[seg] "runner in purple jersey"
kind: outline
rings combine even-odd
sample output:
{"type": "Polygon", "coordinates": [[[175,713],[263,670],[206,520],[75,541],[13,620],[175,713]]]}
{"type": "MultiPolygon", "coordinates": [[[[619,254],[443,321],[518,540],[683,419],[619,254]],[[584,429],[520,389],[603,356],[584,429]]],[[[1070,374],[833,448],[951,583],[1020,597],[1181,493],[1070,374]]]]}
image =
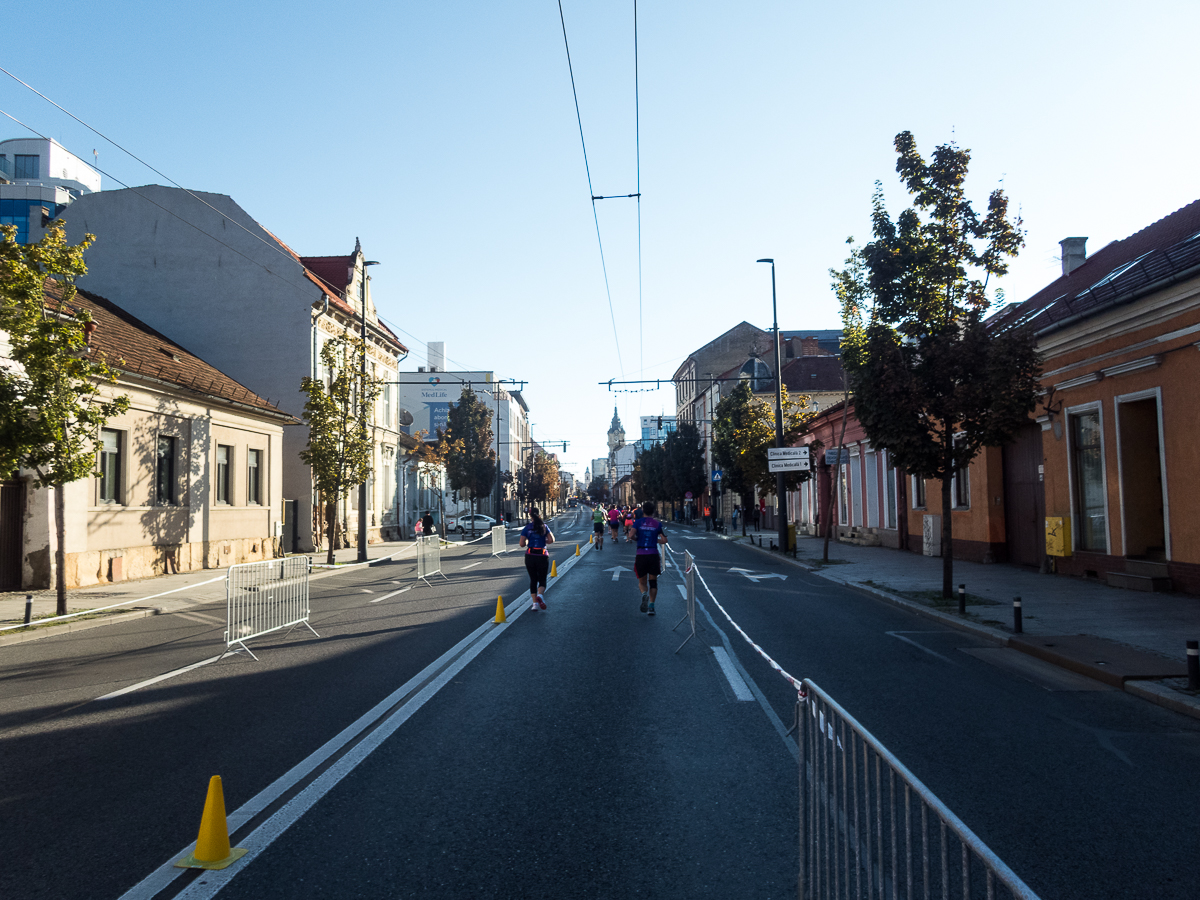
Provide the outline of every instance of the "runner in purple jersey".
{"type": "Polygon", "coordinates": [[[634,523],[631,530],[636,536],[635,575],[642,593],[640,611],[651,616],[655,615],[655,600],[657,593],[657,577],[661,572],[661,559],[658,547],[667,543],[667,539],[660,521],[655,518],[656,506],[653,501],[646,501],[642,506],[643,516],[634,523]]]}

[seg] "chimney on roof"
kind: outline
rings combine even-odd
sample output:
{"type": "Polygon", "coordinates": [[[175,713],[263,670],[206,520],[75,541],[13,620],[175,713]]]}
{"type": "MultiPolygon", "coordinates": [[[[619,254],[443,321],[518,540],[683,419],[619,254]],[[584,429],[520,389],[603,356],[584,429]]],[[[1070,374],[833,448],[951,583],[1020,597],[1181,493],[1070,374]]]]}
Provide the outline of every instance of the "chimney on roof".
{"type": "Polygon", "coordinates": [[[427,343],[427,363],[431,372],[445,372],[445,343],[440,341],[427,343]]]}
{"type": "Polygon", "coordinates": [[[1085,262],[1087,257],[1086,248],[1087,237],[1069,237],[1060,241],[1062,265],[1062,273],[1065,277],[1085,262]]]}
{"type": "Polygon", "coordinates": [[[818,342],[818,338],[814,336],[811,336],[802,338],[801,343],[801,355],[805,357],[823,355],[818,342]]]}

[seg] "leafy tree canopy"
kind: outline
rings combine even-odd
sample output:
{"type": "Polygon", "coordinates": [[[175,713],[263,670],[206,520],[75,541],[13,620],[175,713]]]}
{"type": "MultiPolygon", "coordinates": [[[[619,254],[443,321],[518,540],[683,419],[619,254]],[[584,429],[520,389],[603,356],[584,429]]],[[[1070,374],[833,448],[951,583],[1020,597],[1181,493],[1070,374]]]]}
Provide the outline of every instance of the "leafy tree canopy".
{"type": "Polygon", "coordinates": [[[1033,336],[1022,329],[996,330],[986,323],[988,279],[1003,275],[1024,242],[1021,218],[1009,216],[1007,197],[999,187],[989,194],[986,214],[978,215],[964,193],[970,152],[949,143],[937,147],[929,161],[920,156],[911,132],[896,136],[897,170],[914,203],[893,221],[886,209],[878,182],[872,202],[873,240],[852,250],[843,270],[831,270],[843,318],[843,360],[855,399],[856,415],[874,445],[890,450],[899,466],[921,477],[942,479],[944,592],[950,594],[952,534],[950,476],[966,467],[982,447],[1005,444],[1034,408],[1038,387],[1038,365],[1033,336]]]}
{"type": "MultiPolygon", "coordinates": [[[[715,409],[713,447],[714,458],[723,471],[723,487],[738,494],[745,500],[756,486],[762,494],[774,492],[776,488],[776,473],[769,472],[767,450],[775,445],[775,399],[753,394],[748,380],[742,380],[731,392],[722,398],[715,409]]],[[[792,400],[785,387],[782,391],[784,446],[794,445],[805,432],[808,422],[816,412],[809,408],[809,398],[803,394],[792,400]]],[[[785,476],[785,488],[794,489],[809,476],[809,472],[787,472],[785,476]]]]}
{"type": "Polygon", "coordinates": [[[442,437],[447,475],[451,488],[470,498],[473,510],[476,499],[489,496],[496,483],[496,453],[493,446],[492,413],[487,404],[475,394],[470,385],[464,385],[459,402],[450,407],[446,432],[442,437]]]}

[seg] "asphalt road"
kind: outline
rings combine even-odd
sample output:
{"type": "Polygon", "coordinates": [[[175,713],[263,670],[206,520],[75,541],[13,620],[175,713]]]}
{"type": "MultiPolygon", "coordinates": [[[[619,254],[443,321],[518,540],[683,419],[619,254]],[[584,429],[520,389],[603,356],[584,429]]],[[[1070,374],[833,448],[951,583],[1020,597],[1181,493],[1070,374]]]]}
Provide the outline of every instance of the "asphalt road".
{"type": "MultiPolygon", "coordinates": [[[[447,582],[370,603],[413,582],[410,562],[353,570],[313,583],[315,637],[306,633],[263,643],[259,664],[242,654],[103,702],[95,697],[214,655],[224,626],[168,615],[7,648],[0,655],[0,897],[118,897],[194,839],[208,775],[222,774],[230,815],[362,716],[391,725],[368,728],[250,819],[230,823],[254,856],[221,875],[185,873],[160,894],[233,897],[794,897],[796,854],[796,763],[778,723],[791,723],[796,692],[735,634],[699,585],[702,631],[676,655],[685,632],[676,574],[664,574],[657,618],[640,615],[631,576],[630,546],[607,542],[603,552],[588,551],[547,595],[547,613],[523,612],[503,629],[486,628],[498,593],[514,599],[527,587],[520,559],[493,560],[480,548],[446,555],[447,582]],[[770,711],[740,695],[711,648],[724,646],[721,628],[770,711]],[[305,813],[268,836],[269,824],[308,797],[305,813]],[[422,689],[427,666],[442,674],[422,689]]],[[[834,585],[757,551],[682,528],[671,531],[673,548],[694,553],[704,579],[733,618],[791,673],[812,678],[880,739],[1042,897],[1193,898],[1200,839],[1194,808],[1200,774],[1200,723],[834,585]]],[[[586,541],[586,525],[558,524],[562,544],[586,541]]]]}
{"type": "Polygon", "coordinates": [[[209,775],[222,774],[228,810],[233,810],[348,725],[494,615],[497,595],[510,602],[529,586],[519,553],[493,559],[486,541],[443,553],[443,569],[450,578],[417,583],[412,559],[353,569],[312,582],[312,623],[319,637],[303,629],[251,642],[259,662],[241,653],[107,701],[96,698],[219,655],[224,649],[224,603],[193,606],[182,613],[152,617],[2,648],[0,663],[0,897],[115,898],[195,836],[209,775]]]}

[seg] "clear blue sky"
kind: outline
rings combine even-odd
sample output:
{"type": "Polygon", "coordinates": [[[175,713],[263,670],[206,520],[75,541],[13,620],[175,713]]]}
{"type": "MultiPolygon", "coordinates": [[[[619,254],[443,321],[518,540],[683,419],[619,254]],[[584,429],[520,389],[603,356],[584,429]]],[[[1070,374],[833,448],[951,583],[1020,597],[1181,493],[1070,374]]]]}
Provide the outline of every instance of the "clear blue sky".
{"type": "MultiPolygon", "coordinates": [[[[643,376],[668,379],[685,355],[743,319],[770,326],[770,273],[754,259],[775,256],[783,329],[839,327],[827,270],[842,263],[845,237],[867,238],[873,182],[882,180],[894,213],[905,200],[894,176],[893,136],[911,129],[925,152],[950,139],[974,152],[968,187],[979,204],[1001,180],[1028,228],[1027,246],[1003,284],[1009,300],[1022,300],[1058,276],[1058,239],[1087,235],[1091,252],[1200,197],[1197,129],[1200,3],[1151,0],[1140,3],[1011,0],[1004,4],[938,0],[841,4],[644,0],[639,4],[644,310],[639,328],[635,205],[630,201],[603,201],[600,219],[623,366],[618,358],[601,269],[556,3],[412,2],[74,2],[34,5],[7,21],[1,64],[186,187],[228,194],[266,227],[305,256],[349,253],[357,236],[375,260],[373,296],[424,364],[424,341],[444,340],[453,363],[525,380],[537,437],[572,441],[564,458],[577,475],[603,450],[614,401],[632,434],[639,414],[673,413],[674,392],[611,395],[595,382],[643,376]]],[[[635,191],[632,3],[563,0],[594,186],[600,195],[635,191]]],[[[11,80],[0,75],[0,108],[87,158],[98,148],[101,168],[131,186],[162,180],[11,80]]],[[[28,133],[6,118],[0,138],[28,133]]]]}

